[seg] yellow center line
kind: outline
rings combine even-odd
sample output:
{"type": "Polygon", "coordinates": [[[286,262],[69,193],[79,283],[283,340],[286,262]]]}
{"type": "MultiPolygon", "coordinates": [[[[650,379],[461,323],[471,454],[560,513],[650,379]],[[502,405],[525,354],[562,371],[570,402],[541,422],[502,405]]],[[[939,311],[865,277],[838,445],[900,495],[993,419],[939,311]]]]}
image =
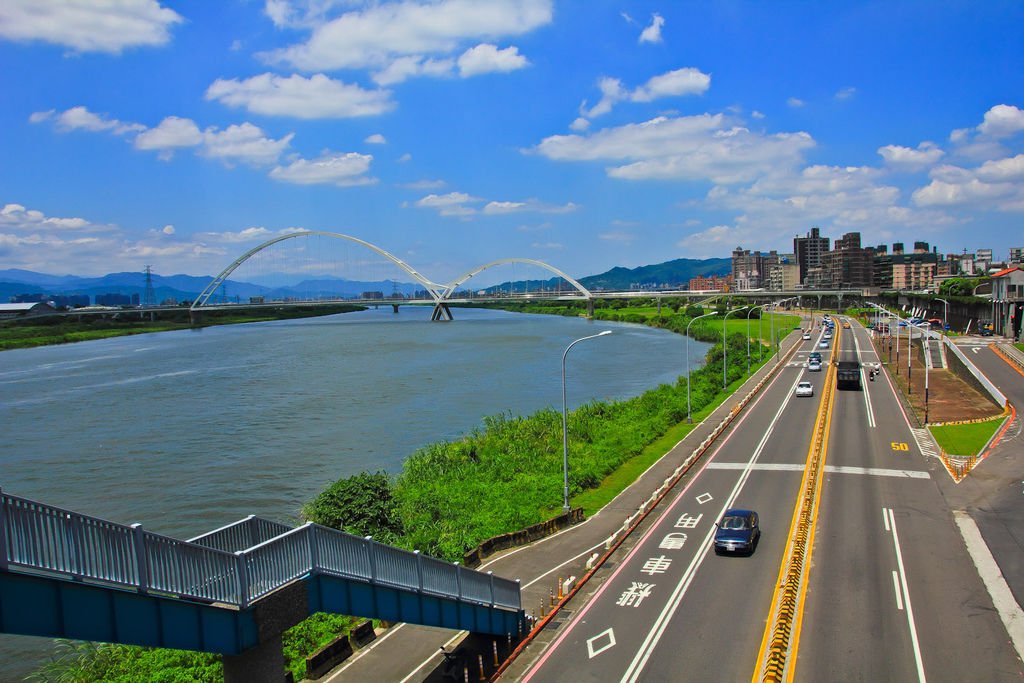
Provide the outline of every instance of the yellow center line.
{"type": "MultiPolygon", "coordinates": [[[[836,365],[830,362],[810,444],[799,496],[795,506],[788,537],[789,541],[782,561],[751,682],[793,680],[804,606],[817,515],[835,393],[836,365]]],[[[837,327],[832,351],[839,348],[841,333],[837,327]]]]}

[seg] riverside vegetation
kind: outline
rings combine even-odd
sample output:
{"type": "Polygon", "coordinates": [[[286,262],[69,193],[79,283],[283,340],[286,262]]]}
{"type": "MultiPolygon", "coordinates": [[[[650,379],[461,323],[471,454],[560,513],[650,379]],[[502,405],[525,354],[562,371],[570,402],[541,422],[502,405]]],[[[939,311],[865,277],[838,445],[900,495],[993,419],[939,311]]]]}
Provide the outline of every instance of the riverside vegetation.
{"type": "MultiPolygon", "coordinates": [[[[528,416],[498,415],[485,418],[482,426],[459,440],[429,444],[409,457],[398,475],[365,472],[338,480],[302,507],[304,519],[453,561],[485,539],[534,524],[560,513],[562,498],[562,437],[561,412],[550,407],[528,416]]],[[[695,423],[708,414],[748,376],[746,362],[730,362],[727,368],[728,390],[723,390],[722,319],[709,317],[690,326],[691,337],[713,343],[702,365],[672,384],[663,384],[629,400],[586,404],[568,414],[570,499],[590,514],[601,508],[692,429],[687,422],[687,381],[695,423]]],[[[101,680],[205,681],[222,679],[219,656],[113,645],[79,645],[34,676],[38,682],[101,680]]],[[[648,299],[595,308],[595,319],[648,325],[683,334],[689,321],[705,312],[701,307],[666,301],[660,310],[648,299]]],[[[305,657],[354,625],[357,620],[345,616],[317,614],[285,633],[286,665],[301,679],[305,657]]],[[[746,320],[727,320],[728,358],[747,359],[746,320]]],[[[768,322],[760,323],[757,310],[751,316],[753,372],[772,357],[772,347],[763,343],[758,330],[767,331],[768,322]]],[[[582,313],[580,305],[538,306],[517,303],[499,308],[526,312],[576,316],[582,313]]],[[[799,326],[797,315],[774,315],[778,337],[799,326]]]]}

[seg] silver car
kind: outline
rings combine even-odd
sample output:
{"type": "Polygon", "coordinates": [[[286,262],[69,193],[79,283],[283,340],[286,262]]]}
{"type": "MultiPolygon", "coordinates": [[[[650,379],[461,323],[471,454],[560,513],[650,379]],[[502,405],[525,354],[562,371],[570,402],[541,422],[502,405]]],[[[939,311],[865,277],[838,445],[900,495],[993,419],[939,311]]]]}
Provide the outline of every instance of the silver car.
{"type": "Polygon", "coordinates": [[[813,386],[810,382],[806,381],[802,381],[797,384],[796,393],[795,391],[797,397],[813,397],[814,393],[813,386]]]}

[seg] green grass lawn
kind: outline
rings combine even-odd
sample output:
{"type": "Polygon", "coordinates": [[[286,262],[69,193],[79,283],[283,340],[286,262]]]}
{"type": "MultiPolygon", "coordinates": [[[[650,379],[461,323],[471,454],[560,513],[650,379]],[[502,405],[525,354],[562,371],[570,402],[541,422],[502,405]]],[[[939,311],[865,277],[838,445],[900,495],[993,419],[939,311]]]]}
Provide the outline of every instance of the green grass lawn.
{"type": "Polygon", "coordinates": [[[1024,342],[1020,342],[1022,343],[1017,343],[1013,345],[1018,349],[1022,351],[1024,351],[1024,342]]]}
{"type": "Polygon", "coordinates": [[[973,455],[979,455],[981,450],[992,436],[1003,424],[1003,420],[992,420],[983,422],[959,425],[949,425],[930,427],[929,428],[939,445],[947,454],[968,456],[973,455]]]}

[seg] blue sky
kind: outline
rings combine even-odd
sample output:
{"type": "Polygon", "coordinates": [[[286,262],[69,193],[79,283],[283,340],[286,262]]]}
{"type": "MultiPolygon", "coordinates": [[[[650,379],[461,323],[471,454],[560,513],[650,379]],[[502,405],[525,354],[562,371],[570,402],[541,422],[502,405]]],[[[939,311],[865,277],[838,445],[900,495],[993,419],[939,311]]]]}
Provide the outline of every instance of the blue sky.
{"type": "Polygon", "coordinates": [[[450,0],[386,2],[347,0],[107,0],[5,0],[0,5],[0,267],[88,275],[153,266],[157,273],[215,274],[247,249],[289,230],[307,229],[343,232],[377,244],[440,282],[496,258],[525,257],[543,260],[575,276],[687,257],[728,256],[733,248],[792,250],[792,237],[818,225],[830,237],[860,230],[865,244],[928,241],[944,252],[991,247],[999,259],[1024,242],[1024,8],[1021,2],[718,2],[575,0],[450,0]]]}

